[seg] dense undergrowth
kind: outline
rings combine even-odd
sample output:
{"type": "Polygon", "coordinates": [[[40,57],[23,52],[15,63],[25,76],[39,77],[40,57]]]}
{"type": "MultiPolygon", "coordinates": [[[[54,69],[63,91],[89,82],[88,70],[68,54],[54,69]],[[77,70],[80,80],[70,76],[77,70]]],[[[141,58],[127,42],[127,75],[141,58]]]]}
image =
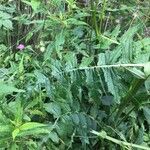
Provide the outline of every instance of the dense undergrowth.
{"type": "Polygon", "coordinates": [[[150,72],[150,14],[150,2],[147,0],[91,0],[87,1],[83,0],[78,1],[72,0],[15,0],[13,1],[1,0],[0,4],[0,146],[1,150],[7,149],[10,150],[70,150],[99,150],[150,149],[150,72]]]}

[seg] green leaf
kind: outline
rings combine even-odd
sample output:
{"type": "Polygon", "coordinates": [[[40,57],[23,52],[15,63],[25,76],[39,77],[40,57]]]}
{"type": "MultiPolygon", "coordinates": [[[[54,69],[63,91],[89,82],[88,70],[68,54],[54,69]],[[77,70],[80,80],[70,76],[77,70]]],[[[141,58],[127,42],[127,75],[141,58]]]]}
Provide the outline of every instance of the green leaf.
{"type": "MultiPolygon", "coordinates": [[[[114,72],[112,68],[102,68],[102,69],[104,76],[105,81],[107,85],[108,91],[113,94],[114,98],[114,100],[118,103],[120,99],[119,90],[119,86],[116,86],[117,81],[118,81],[116,73],[115,75],[114,72]]],[[[106,65],[107,63],[107,58],[106,60],[107,56],[106,58],[107,55],[103,53],[101,53],[100,55],[99,53],[98,63],[99,67],[101,65],[106,65]]]]}
{"type": "Polygon", "coordinates": [[[61,109],[59,105],[56,103],[48,103],[44,105],[45,110],[50,113],[54,115],[54,118],[56,118],[60,117],[61,113],[61,109]]]}
{"type": "Polygon", "coordinates": [[[106,36],[107,36],[111,37],[109,38],[104,37],[102,43],[103,44],[96,45],[103,49],[108,49],[109,48],[111,44],[115,43],[116,44],[120,44],[116,41],[118,40],[116,39],[118,35],[120,32],[120,25],[116,26],[116,27],[108,36],[106,32],[106,36]]]}
{"type": "Polygon", "coordinates": [[[117,87],[115,83],[117,82],[117,78],[115,77],[118,77],[113,75],[113,71],[110,69],[103,69],[105,80],[106,84],[107,82],[108,91],[113,94],[114,98],[114,100],[118,103],[120,99],[119,92],[119,88],[118,90],[119,84],[117,87]]]}
{"type": "Polygon", "coordinates": [[[136,77],[140,79],[145,79],[145,74],[140,70],[136,68],[125,68],[128,70],[136,77]]]}
{"type": "Polygon", "coordinates": [[[8,29],[12,30],[13,28],[12,21],[8,20],[3,20],[2,22],[4,27],[7,29],[8,29]]]}
{"type": "Polygon", "coordinates": [[[38,10],[41,3],[39,0],[31,0],[31,6],[34,11],[37,11],[38,10]]]}
{"type": "Polygon", "coordinates": [[[92,62],[93,61],[93,57],[83,57],[82,61],[79,67],[88,67],[92,62]]]}
{"type": "Polygon", "coordinates": [[[144,113],[144,115],[146,119],[150,126],[150,109],[148,107],[144,107],[143,109],[144,113]]]}
{"type": "Polygon", "coordinates": [[[22,74],[24,71],[24,63],[23,65],[24,61],[24,55],[23,55],[19,64],[19,69],[18,67],[19,74],[22,74]]]}
{"type": "MultiPolygon", "coordinates": [[[[136,58],[137,59],[141,62],[139,63],[144,63],[140,61],[140,59],[141,55],[145,55],[146,58],[146,55],[149,56],[150,42],[150,38],[143,38],[145,39],[141,39],[135,42],[134,41],[134,46],[136,58]]],[[[146,62],[145,60],[144,62],[146,62]]]]}
{"type": "Polygon", "coordinates": [[[27,122],[29,123],[25,123],[18,128],[13,131],[13,138],[15,138],[17,136],[24,136],[29,135],[40,134],[43,133],[41,134],[45,133],[43,134],[51,132],[46,129],[43,128],[48,126],[45,124],[34,122],[27,122]]]}
{"type": "Polygon", "coordinates": [[[0,95],[13,93],[14,92],[18,92],[16,93],[22,92],[26,92],[24,90],[18,89],[11,85],[3,83],[4,82],[0,82],[0,95]]]}
{"type": "Polygon", "coordinates": [[[65,32],[62,30],[57,36],[56,34],[55,43],[55,49],[59,58],[62,59],[62,55],[61,51],[63,48],[63,46],[65,42],[65,32]]]}
{"type": "Polygon", "coordinates": [[[1,124],[0,125],[0,134],[2,134],[4,132],[11,132],[12,128],[12,126],[11,125],[1,124]]]}
{"type": "Polygon", "coordinates": [[[0,29],[3,25],[3,22],[1,20],[0,23],[0,29]]]}
{"type": "Polygon", "coordinates": [[[27,123],[26,123],[22,125],[19,127],[20,131],[30,130],[36,128],[45,127],[48,125],[44,124],[35,122],[29,122],[27,123]]]}
{"type": "Polygon", "coordinates": [[[25,1],[27,0],[22,0],[22,2],[26,3],[26,4],[31,6],[34,11],[37,11],[39,9],[41,2],[38,0],[31,0],[31,2],[25,1]]]}
{"type": "Polygon", "coordinates": [[[46,127],[47,125],[41,123],[31,122],[27,122],[29,123],[25,123],[18,128],[13,131],[12,134],[14,140],[17,136],[23,136],[30,135],[34,134],[32,135],[37,134],[44,133],[48,133],[50,132],[46,129],[41,129],[42,127],[46,127]]]}
{"type": "Polygon", "coordinates": [[[150,62],[148,62],[144,64],[144,72],[147,78],[150,74],[150,62]]]}
{"type": "Polygon", "coordinates": [[[101,35],[102,38],[109,41],[109,42],[114,43],[119,45],[121,44],[117,41],[103,35],[101,35]]]}
{"type": "MultiPolygon", "coordinates": [[[[23,113],[23,107],[22,107],[20,99],[18,101],[17,99],[14,103],[15,109],[14,116],[15,114],[15,125],[20,125],[22,123],[23,113]]],[[[10,107],[11,107],[11,106],[10,105],[10,107]]]]}
{"type": "Polygon", "coordinates": [[[32,38],[33,34],[33,32],[29,32],[26,37],[25,42],[27,42],[32,38]]]}
{"type": "Polygon", "coordinates": [[[7,19],[7,20],[11,18],[11,15],[5,12],[1,11],[0,12],[0,19],[4,20],[7,19]]]}
{"type": "MultiPolygon", "coordinates": [[[[20,148],[18,146],[15,142],[11,144],[10,150],[18,150],[20,148]]],[[[21,148],[20,150],[22,150],[21,148]]]]}
{"type": "Polygon", "coordinates": [[[70,18],[66,20],[68,24],[79,25],[88,25],[88,24],[82,21],[78,20],[74,18],[70,18]]]}
{"type": "Polygon", "coordinates": [[[51,97],[52,95],[51,89],[51,85],[49,79],[43,74],[39,71],[37,70],[35,70],[34,73],[35,74],[37,78],[37,82],[36,83],[39,89],[40,88],[44,86],[46,90],[48,96],[51,97]]]}
{"type": "MultiPolygon", "coordinates": [[[[94,75],[94,70],[90,69],[91,70],[85,70],[86,79],[86,83],[89,85],[94,85],[94,79],[95,81],[94,77],[93,73],[94,75]]],[[[90,94],[90,93],[89,92],[89,94],[90,94]]]]}
{"type": "Polygon", "coordinates": [[[112,105],[113,103],[113,96],[103,96],[102,99],[102,104],[108,106],[112,105]]]}
{"type": "Polygon", "coordinates": [[[77,114],[73,114],[71,115],[73,122],[77,125],[79,125],[80,119],[79,120],[79,115],[77,114]]]}
{"type": "Polygon", "coordinates": [[[18,127],[17,129],[15,129],[12,133],[13,140],[15,140],[15,139],[19,133],[20,131],[18,127]]]}
{"type": "Polygon", "coordinates": [[[106,64],[106,60],[105,55],[104,53],[100,53],[98,56],[98,61],[97,65],[99,66],[104,65],[106,64]]]}
{"type": "Polygon", "coordinates": [[[48,136],[53,142],[58,144],[59,142],[59,138],[56,132],[51,131],[49,135],[48,136]]]}
{"type": "Polygon", "coordinates": [[[87,123],[86,116],[84,114],[80,113],[79,115],[80,125],[85,128],[87,127],[87,123]]]}
{"type": "Polygon", "coordinates": [[[4,138],[1,138],[0,141],[0,148],[2,148],[2,150],[6,148],[6,146],[8,143],[7,144],[8,137],[4,138]]]}
{"type": "Polygon", "coordinates": [[[145,87],[149,95],[150,93],[150,78],[149,76],[145,82],[145,87]]]}
{"type": "Polygon", "coordinates": [[[43,135],[48,134],[51,132],[47,129],[39,128],[33,128],[35,129],[21,131],[19,132],[18,136],[21,137],[30,136],[28,135],[36,136],[41,134],[45,134],[43,135]]]}

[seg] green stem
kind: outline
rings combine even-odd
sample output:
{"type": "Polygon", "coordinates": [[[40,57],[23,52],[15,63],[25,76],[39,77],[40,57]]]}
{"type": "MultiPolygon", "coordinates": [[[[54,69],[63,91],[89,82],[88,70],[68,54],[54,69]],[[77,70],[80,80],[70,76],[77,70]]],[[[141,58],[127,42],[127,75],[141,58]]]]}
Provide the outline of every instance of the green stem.
{"type": "Polygon", "coordinates": [[[134,148],[132,147],[145,150],[150,150],[150,148],[143,146],[135,144],[130,143],[116,139],[109,136],[107,134],[105,131],[98,132],[93,130],[92,133],[100,137],[101,138],[106,139],[112,142],[121,146],[124,146],[122,145],[127,146],[129,146],[127,147],[134,148]]]}
{"type": "Polygon", "coordinates": [[[96,10],[97,10],[96,6],[97,8],[96,3],[95,5],[93,0],[90,0],[91,7],[92,15],[92,20],[93,26],[96,34],[97,40],[99,36],[98,22],[97,24],[96,14],[96,10]]]}
{"type": "Polygon", "coordinates": [[[103,0],[103,4],[102,11],[100,17],[100,32],[102,32],[102,28],[103,20],[106,8],[106,0],[103,0]]]}

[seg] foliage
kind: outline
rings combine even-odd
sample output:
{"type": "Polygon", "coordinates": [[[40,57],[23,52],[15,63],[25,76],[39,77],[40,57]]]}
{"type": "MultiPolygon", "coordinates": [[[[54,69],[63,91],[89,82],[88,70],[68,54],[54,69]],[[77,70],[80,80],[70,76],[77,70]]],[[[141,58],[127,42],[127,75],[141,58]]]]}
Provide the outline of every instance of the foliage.
{"type": "Polygon", "coordinates": [[[150,39],[148,35],[149,21],[149,8],[150,4],[148,1],[100,0],[79,1],[71,0],[53,0],[49,1],[31,0],[15,0],[13,1],[0,1],[0,12],[0,147],[2,150],[7,149],[19,150],[30,149],[28,150],[40,149],[54,150],[79,149],[89,150],[96,149],[149,149],[150,145],[150,50],[150,39]],[[25,48],[21,50],[17,49],[18,44],[24,44],[25,48]]]}

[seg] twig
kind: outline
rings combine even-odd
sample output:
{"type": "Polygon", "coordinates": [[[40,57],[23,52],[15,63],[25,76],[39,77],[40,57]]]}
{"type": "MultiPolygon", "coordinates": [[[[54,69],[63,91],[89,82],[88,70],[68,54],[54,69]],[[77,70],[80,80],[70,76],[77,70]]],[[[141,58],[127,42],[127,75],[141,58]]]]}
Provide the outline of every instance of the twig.
{"type": "Polygon", "coordinates": [[[92,69],[105,68],[114,68],[127,67],[144,67],[144,64],[117,64],[113,65],[102,65],[98,66],[86,67],[75,68],[67,71],[65,72],[71,72],[79,70],[87,70],[92,69]]]}
{"type": "Polygon", "coordinates": [[[150,150],[150,148],[148,147],[143,146],[135,144],[130,143],[116,139],[109,136],[107,134],[105,131],[98,132],[93,130],[93,131],[90,132],[104,139],[106,139],[121,146],[122,145],[132,147],[141,149],[146,150],[150,150]]]}

